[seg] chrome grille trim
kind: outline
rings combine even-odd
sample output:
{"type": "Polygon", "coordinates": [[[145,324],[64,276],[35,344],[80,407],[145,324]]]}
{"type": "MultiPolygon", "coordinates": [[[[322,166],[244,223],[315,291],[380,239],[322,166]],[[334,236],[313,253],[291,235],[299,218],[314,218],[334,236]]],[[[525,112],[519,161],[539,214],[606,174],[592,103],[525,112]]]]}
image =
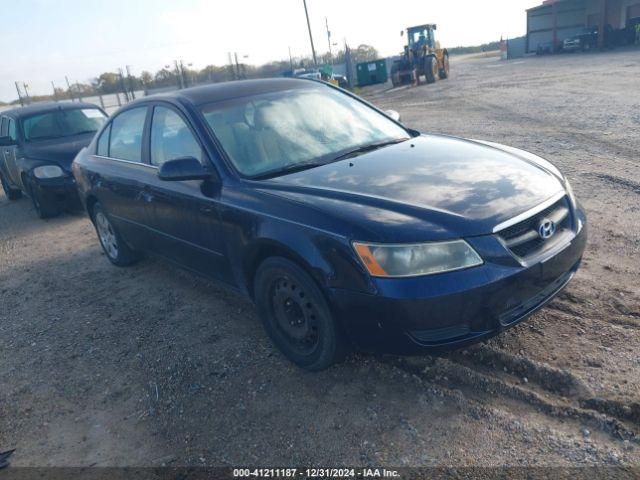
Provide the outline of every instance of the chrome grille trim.
{"type": "Polygon", "coordinates": [[[497,225],[493,228],[492,233],[498,233],[498,232],[516,224],[544,210],[559,200],[567,194],[564,190],[555,194],[547,200],[533,208],[497,225]]]}
{"type": "MultiPolygon", "coordinates": [[[[510,248],[520,245],[532,240],[536,239],[538,235],[537,231],[533,230],[528,230],[523,234],[505,241],[506,246],[510,248]]],[[[565,207],[560,207],[549,215],[548,218],[558,225],[567,217],[569,213],[569,209],[565,207]]]]}

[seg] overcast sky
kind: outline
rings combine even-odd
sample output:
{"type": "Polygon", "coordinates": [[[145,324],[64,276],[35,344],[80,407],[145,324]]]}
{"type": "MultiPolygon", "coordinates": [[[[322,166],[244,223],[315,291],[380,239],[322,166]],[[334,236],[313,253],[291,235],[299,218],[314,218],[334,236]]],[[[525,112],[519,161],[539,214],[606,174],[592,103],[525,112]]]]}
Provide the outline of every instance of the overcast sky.
{"type": "MultiPolygon", "coordinates": [[[[33,95],[51,93],[51,81],[62,88],[67,74],[70,81],[85,82],[101,73],[130,65],[133,73],[138,74],[143,70],[155,71],[176,59],[181,59],[197,68],[210,64],[226,64],[229,50],[248,56],[244,61],[253,64],[288,58],[289,45],[294,56],[310,55],[310,48],[302,0],[22,0],[3,3],[0,39],[2,64],[0,72],[0,100],[17,99],[14,81],[27,82],[33,95]]],[[[352,47],[364,43],[374,45],[383,56],[398,54],[402,48],[401,30],[413,24],[438,23],[437,37],[444,46],[473,45],[524,34],[526,26],[525,9],[540,4],[538,0],[307,0],[316,49],[319,54],[328,50],[325,22],[327,16],[333,40],[342,45],[345,39],[352,47]]]]}

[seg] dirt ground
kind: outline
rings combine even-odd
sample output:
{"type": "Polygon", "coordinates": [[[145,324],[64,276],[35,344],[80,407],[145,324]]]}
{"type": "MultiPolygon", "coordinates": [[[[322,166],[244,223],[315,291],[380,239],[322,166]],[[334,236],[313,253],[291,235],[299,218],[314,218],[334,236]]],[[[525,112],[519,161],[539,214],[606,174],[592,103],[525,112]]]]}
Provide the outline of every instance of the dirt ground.
{"type": "Polygon", "coordinates": [[[28,200],[10,202],[0,193],[0,451],[16,447],[12,465],[19,466],[288,465],[494,466],[499,465],[640,465],[640,202],[640,50],[600,54],[555,56],[500,63],[496,58],[452,61],[452,77],[435,85],[386,91],[378,86],[364,93],[380,107],[398,109],[406,124],[417,129],[491,140],[527,149],[552,160],[567,173],[590,218],[590,238],[582,269],[562,295],[527,321],[484,344],[437,357],[399,358],[352,355],[346,362],[319,374],[305,373],[290,365],[270,344],[250,303],[216,285],[152,258],[127,269],[113,268],[102,254],[89,220],[80,213],[45,221],[37,220],[28,200]]]}

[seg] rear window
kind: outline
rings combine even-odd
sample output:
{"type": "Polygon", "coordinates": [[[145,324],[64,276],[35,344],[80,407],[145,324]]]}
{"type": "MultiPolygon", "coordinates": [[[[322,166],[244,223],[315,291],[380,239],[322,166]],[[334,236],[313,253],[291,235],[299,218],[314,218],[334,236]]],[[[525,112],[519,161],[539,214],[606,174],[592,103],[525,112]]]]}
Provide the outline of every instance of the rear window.
{"type": "Polygon", "coordinates": [[[106,115],[96,108],[86,108],[82,109],[62,109],[25,118],[22,122],[24,134],[27,141],[35,141],[77,135],[88,133],[95,133],[103,124],[106,120],[106,115]]]}

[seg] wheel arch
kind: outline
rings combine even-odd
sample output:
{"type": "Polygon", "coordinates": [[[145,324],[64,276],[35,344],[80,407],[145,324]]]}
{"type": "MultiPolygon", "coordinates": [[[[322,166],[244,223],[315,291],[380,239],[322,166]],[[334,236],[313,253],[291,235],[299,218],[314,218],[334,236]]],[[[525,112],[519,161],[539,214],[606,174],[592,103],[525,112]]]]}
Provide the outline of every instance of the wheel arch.
{"type": "Polygon", "coordinates": [[[318,285],[323,291],[325,284],[322,274],[307,261],[302,254],[299,253],[289,246],[277,240],[264,238],[257,240],[245,247],[242,257],[242,275],[246,290],[251,298],[254,299],[254,278],[261,263],[268,258],[273,257],[282,257],[291,261],[304,270],[318,285]]]}
{"type": "Polygon", "coordinates": [[[98,202],[98,200],[96,196],[92,194],[89,194],[86,198],[85,200],[86,210],[92,222],[93,222],[93,209],[98,202]]]}

